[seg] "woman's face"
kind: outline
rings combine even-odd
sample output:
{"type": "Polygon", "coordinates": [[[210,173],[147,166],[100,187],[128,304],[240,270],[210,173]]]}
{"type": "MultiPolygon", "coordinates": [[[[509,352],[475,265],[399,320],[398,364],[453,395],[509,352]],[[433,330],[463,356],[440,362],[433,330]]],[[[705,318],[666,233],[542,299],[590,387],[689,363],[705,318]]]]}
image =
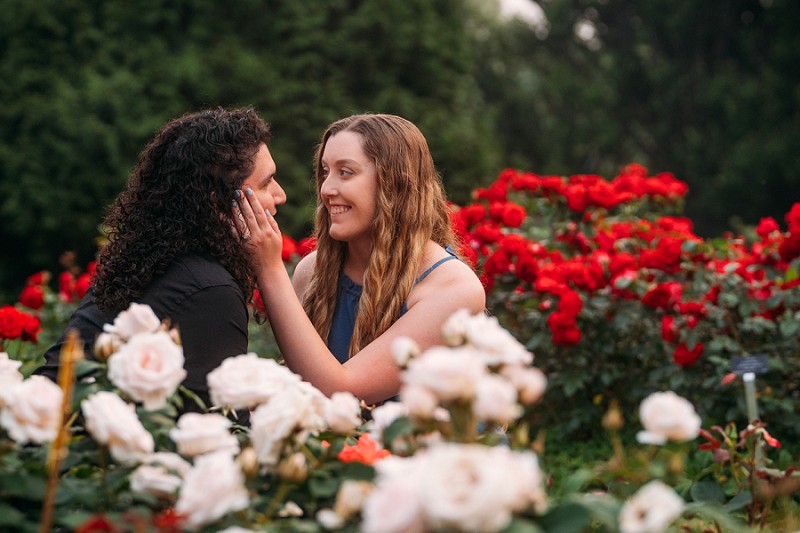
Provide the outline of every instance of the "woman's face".
{"type": "Polygon", "coordinates": [[[276,180],[276,165],[266,145],[262,144],[256,156],[255,163],[253,171],[244,181],[241,188],[244,192],[249,186],[257,197],[264,209],[275,215],[277,211],[277,206],[285,203],[286,199],[285,192],[276,180]]]}
{"type": "Polygon", "coordinates": [[[320,196],[328,212],[330,226],[329,233],[333,239],[350,243],[371,243],[371,226],[377,215],[376,199],[378,183],[375,162],[364,153],[361,135],[350,131],[341,131],[328,138],[323,151],[321,161],[324,179],[320,189],[320,196]]]}

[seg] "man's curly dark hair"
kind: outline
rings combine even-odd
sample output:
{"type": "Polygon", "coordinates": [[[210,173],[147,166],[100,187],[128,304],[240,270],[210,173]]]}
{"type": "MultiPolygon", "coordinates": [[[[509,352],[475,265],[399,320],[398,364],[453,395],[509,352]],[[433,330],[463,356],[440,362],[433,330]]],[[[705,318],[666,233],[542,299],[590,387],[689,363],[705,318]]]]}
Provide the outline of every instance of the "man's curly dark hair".
{"type": "Polygon", "coordinates": [[[126,187],[108,208],[104,222],[108,230],[109,243],[100,254],[93,291],[94,301],[100,310],[112,317],[141,296],[154,277],[164,272],[175,258],[188,253],[204,253],[215,259],[232,275],[243,292],[247,301],[251,301],[255,284],[241,239],[232,223],[234,193],[253,171],[256,155],[262,143],[266,144],[271,136],[269,126],[252,107],[236,109],[209,109],[186,115],[168,122],[140,154],[126,187]]]}

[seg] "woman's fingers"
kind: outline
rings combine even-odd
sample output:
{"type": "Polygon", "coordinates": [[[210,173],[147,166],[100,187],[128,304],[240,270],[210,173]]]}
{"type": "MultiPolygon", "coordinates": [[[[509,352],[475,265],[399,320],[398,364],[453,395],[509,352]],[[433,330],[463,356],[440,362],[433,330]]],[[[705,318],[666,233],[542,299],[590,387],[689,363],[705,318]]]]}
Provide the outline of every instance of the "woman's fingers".
{"type": "Polygon", "coordinates": [[[240,209],[247,226],[251,232],[257,230],[261,227],[256,213],[261,210],[258,199],[251,189],[247,188],[242,193],[239,203],[240,209]]]}

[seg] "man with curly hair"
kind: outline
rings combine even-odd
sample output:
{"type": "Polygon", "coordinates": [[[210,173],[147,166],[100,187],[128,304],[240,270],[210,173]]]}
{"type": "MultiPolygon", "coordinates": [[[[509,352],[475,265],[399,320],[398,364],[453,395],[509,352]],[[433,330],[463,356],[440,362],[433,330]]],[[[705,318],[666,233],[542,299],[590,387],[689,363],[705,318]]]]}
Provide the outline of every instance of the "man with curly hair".
{"type": "MultiPolygon", "coordinates": [[[[226,358],[245,353],[248,346],[248,302],[252,301],[255,283],[243,242],[249,236],[233,224],[235,194],[244,188],[252,190],[272,216],[287,197],[275,178],[276,167],[267,146],[271,136],[269,126],[252,107],[237,109],[209,109],[183,116],[165,124],[140,154],[126,187],[109,207],[104,221],[108,231],[109,244],[100,253],[95,281],[64,330],[78,329],[86,352],[91,357],[94,341],[105,325],[133,302],[149,305],[160,319],[169,319],[171,327],[178,327],[183,347],[187,376],[183,384],[208,404],[206,375],[226,358]]],[[[66,339],[64,334],[45,354],[46,363],[34,372],[56,379],[61,348],[66,339]]],[[[190,401],[183,410],[197,410],[190,401]]]]}

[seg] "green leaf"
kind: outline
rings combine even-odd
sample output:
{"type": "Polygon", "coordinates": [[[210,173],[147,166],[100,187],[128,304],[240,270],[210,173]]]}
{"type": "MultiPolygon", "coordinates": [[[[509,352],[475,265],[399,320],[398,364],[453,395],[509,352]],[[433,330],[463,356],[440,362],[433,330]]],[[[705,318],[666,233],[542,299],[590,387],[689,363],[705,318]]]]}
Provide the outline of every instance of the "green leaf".
{"type": "Polygon", "coordinates": [[[398,437],[411,435],[413,431],[413,427],[409,418],[407,417],[400,417],[392,422],[384,431],[383,438],[385,443],[391,443],[398,437]]]}
{"type": "Polygon", "coordinates": [[[501,531],[504,533],[543,533],[544,531],[536,524],[523,518],[515,517],[509,525],[501,531]]]}
{"type": "Polygon", "coordinates": [[[575,502],[571,502],[554,507],[543,516],[540,521],[543,528],[549,533],[582,533],[591,523],[591,514],[585,506],[575,502]]]}
{"type": "Polygon", "coordinates": [[[793,320],[784,320],[779,323],[779,330],[782,336],[787,337],[794,337],[800,330],[800,322],[793,320]]]}
{"type": "Polygon", "coordinates": [[[17,526],[21,524],[25,521],[25,515],[19,510],[4,503],[0,503],[0,526],[17,526]]]}
{"type": "Polygon", "coordinates": [[[732,498],[729,502],[724,505],[724,509],[731,512],[741,509],[753,502],[753,498],[751,492],[746,490],[739,493],[732,498]]]}
{"type": "Polygon", "coordinates": [[[364,481],[372,481],[375,477],[375,469],[370,465],[358,462],[346,463],[341,472],[341,476],[348,479],[364,481]]]}
{"type": "Polygon", "coordinates": [[[332,498],[336,493],[339,486],[339,480],[326,473],[319,473],[321,474],[312,476],[309,480],[309,489],[313,498],[332,498]]]}
{"type": "Polygon", "coordinates": [[[717,482],[710,480],[703,480],[692,485],[690,492],[692,499],[697,502],[712,503],[723,503],[725,500],[725,494],[722,488],[717,482]]]}

